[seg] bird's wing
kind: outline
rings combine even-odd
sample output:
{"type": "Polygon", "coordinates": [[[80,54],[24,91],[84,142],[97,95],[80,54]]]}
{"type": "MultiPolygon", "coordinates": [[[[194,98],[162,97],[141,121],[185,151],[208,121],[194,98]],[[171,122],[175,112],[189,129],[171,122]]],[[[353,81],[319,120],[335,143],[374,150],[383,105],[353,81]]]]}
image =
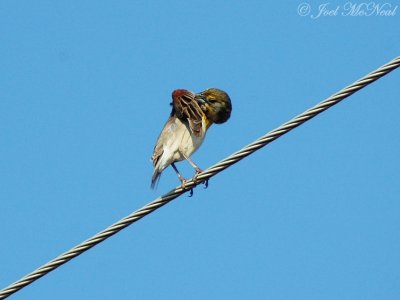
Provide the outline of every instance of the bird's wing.
{"type": "Polygon", "coordinates": [[[173,133],[170,127],[174,124],[177,117],[175,116],[171,116],[167,121],[162,130],[157,140],[151,159],[153,162],[153,166],[156,167],[160,159],[164,152],[164,144],[166,144],[168,140],[172,139],[173,137],[173,133]]]}
{"type": "Polygon", "coordinates": [[[155,147],[154,146],[154,151],[152,156],[151,159],[153,162],[153,164],[154,168],[157,164],[164,151],[162,143],[157,143],[155,147]]]}
{"type": "Polygon", "coordinates": [[[166,130],[171,126],[169,124],[172,122],[175,117],[170,117],[164,127],[157,140],[151,159],[153,163],[154,169],[152,177],[151,186],[152,189],[156,186],[159,179],[164,168],[168,166],[169,165],[163,165],[161,161],[162,161],[162,157],[164,153],[164,146],[165,140],[170,138],[169,131],[170,130],[166,130]]]}
{"type": "Polygon", "coordinates": [[[194,135],[198,137],[203,135],[203,128],[202,123],[203,113],[199,105],[195,99],[195,94],[189,91],[185,90],[175,90],[172,95],[174,111],[177,117],[183,121],[188,123],[191,131],[194,135]]]}

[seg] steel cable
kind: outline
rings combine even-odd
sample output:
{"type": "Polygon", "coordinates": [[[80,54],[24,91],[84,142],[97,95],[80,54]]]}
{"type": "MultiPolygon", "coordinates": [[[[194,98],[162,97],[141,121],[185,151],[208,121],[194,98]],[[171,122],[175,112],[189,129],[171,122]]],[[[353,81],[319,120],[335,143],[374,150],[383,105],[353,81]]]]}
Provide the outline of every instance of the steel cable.
{"type": "Polygon", "coordinates": [[[345,88],[323,101],[263,136],[252,143],[207,169],[196,177],[187,181],[185,187],[179,186],[122,219],[75,247],[47,263],[41,267],[0,291],[0,299],[4,299],[14,293],[67,262],[115,234],[150,213],[161,207],[184,193],[212,177],[283,135],[307,121],[378,79],[392,71],[400,66],[400,56],[391,61],[345,88]]]}

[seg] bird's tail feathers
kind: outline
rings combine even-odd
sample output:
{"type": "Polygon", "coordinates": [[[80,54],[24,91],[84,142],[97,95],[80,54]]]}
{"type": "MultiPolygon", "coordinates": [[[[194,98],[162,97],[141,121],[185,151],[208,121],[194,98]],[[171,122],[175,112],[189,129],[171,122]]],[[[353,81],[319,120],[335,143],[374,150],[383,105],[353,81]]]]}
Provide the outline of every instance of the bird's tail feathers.
{"type": "Polygon", "coordinates": [[[155,168],[154,172],[153,173],[151,184],[151,188],[153,189],[157,188],[158,184],[159,181],[162,173],[157,169],[159,168],[155,168]]]}

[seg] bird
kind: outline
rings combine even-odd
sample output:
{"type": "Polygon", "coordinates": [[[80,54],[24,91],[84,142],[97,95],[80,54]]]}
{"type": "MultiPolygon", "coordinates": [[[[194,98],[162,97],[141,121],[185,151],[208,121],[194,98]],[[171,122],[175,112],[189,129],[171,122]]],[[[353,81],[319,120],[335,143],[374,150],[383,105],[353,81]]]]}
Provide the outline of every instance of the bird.
{"type": "Polygon", "coordinates": [[[186,159],[196,171],[195,176],[202,172],[202,171],[193,161],[190,157],[203,143],[207,131],[212,124],[221,124],[225,122],[230,118],[232,110],[232,104],[229,96],[225,91],[215,88],[210,88],[199,93],[195,93],[185,89],[177,89],[172,92],[172,111],[158,138],[151,158],[154,168],[151,180],[151,188],[153,189],[157,184],[164,169],[171,165],[176,173],[183,186],[186,180],[180,173],[175,165],[175,163],[186,159]]]}

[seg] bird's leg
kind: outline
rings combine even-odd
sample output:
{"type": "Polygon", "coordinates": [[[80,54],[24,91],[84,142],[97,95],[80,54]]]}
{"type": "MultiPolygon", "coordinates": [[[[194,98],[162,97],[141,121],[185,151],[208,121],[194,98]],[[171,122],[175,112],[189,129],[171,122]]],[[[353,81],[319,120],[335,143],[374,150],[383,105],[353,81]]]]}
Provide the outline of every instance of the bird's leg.
{"type": "MultiPolygon", "coordinates": [[[[196,171],[196,173],[194,177],[193,178],[194,182],[196,182],[197,176],[201,173],[203,172],[190,158],[185,156],[185,158],[192,166],[196,171]]],[[[208,186],[208,178],[204,183],[205,188],[209,187],[208,186]]]]}
{"type": "MultiPolygon", "coordinates": [[[[181,182],[183,190],[184,189],[186,189],[186,180],[180,173],[174,163],[171,164],[171,165],[176,173],[178,177],[181,182]]],[[[193,189],[190,189],[190,193],[189,196],[190,198],[193,194],[193,189]]]]}
{"type": "Polygon", "coordinates": [[[180,173],[174,163],[171,164],[171,165],[176,173],[178,177],[182,183],[186,182],[186,180],[180,173]]]}
{"type": "Polygon", "coordinates": [[[202,170],[189,158],[191,157],[186,157],[185,155],[185,158],[191,165],[196,171],[197,174],[198,172],[198,174],[202,172],[202,170]]]}

